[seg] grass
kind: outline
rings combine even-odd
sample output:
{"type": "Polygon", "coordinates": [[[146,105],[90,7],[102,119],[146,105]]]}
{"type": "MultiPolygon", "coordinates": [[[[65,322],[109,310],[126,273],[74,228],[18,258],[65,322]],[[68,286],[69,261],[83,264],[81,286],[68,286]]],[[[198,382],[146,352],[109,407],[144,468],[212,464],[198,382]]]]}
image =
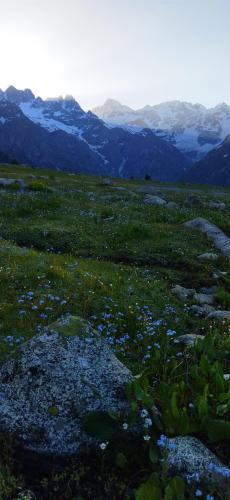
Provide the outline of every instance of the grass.
{"type": "MultiPolygon", "coordinates": [[[[203,234],[184,227],[183,222],[196,217],[205,217],[221,227],[226,233],[230,235],[230,190],[224,189],[222,194],[227,208],[222,212],[205,208],[192,208],[186,205],[187,192],[173,191],[175,185],[166,185],[173,190],[164,192],[164,185],[157,183],[167,201],[176,201],[182,208],[174,210],[144,205],[143,196],[135,193],[140,182],[114,179],[112,186],[104,186],[99,177],[68,174],[15,166],[0,166],[0,177],[23,178],[27,183],[27,189],[2,189],[0,195],[0,358],[2,363],[14,355],[17,345],[30,338],[43,327],[57,321],[62,315],[71,314],[91,322],[94,328],[109,342],[119,358],[140,378],[129,391],[134,417],[140,408],[147,408],[150,415],[155,404],[161,411],[161,422],[155,423],[150,444],[144,440],[130,440],[127,433],[112,439],[107,450],[99,455],[49,463],[29,456],[3,438],[1,452],[0,499],[18,498],[28,489],[39,499],[135,498],[139,500],[146,497],[146,485],[153,470],[156,475],[153,480],[158,496],[150,498],[173,498],[173,488],[185,488],[184,498],[195,498],[195,487],[172,483],[173,478],[162,472],[157,450],[152,448],[160,433],[172,436],[180,434],[195,435],[213,449],[226,465],[229,459],[226,442],[229,437],[228,421],[230,410],[228,395],[229,385],[222,375],[229,372],[229,325],[199,318],[191,313],[189,300],[185,304],[170,292],[176,284],[198,289],[218,284],[216,299],[221,308],[230,308],[229,263],[220,253],[216,262],[203,262],[198,259],[199,254],[216,250],[203,234]],[[204,334],[207,340],[189,351],[174,343],[175,337],[186,333],[204,334]],[[227,273],[217,282],[213,276],[217,269],[227,273]],[[220,427],[214,432],[214,423],[217,419],[220,427]],[[123,192],[115,187],[127,188],[123,192]]],[[[199,187],[201,198],[208,201],[215,198],[215,188],[199,187]]],[[[223,498],[225,494],[215,486],[215,498],[223,498]]],[[[212,494],[209,484],[201,484],[203,491],[212,494]]]]}

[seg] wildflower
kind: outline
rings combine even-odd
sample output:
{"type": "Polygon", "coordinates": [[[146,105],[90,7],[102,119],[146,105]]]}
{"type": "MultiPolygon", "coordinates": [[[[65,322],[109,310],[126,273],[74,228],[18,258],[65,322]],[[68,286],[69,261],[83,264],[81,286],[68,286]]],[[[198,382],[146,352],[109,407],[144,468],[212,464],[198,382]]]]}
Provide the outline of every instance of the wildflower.
{"type": "Polygon", "coordinates": [[[107,448],[108,444],[108,442],[103,442],[99,445],[101,449],[101,450],[105,450],[107,448]]]}
{"type": "Polygon", "coordinates": [[[201,497],[202,495],[202,491],[198,489],[197,489],[195,493],[196,498],[197,497],[201,497]]]}
{"type": "Polygon", "coordinates": [[[166,447],[167,441],[167,437],[165,435],[161,435],[160,437],[161,438],[157,440],[157,445],[162,448],[166,447]]]}
{"type": "Polygon", "coordinates": [[[122,426],[123,430],[127,430],[128,429],[128,425],[125,421],[125,424],[124,422],[122,426]]]}
{"type": "Polygon", "coordinates": [[[211,472],[214,472],[218,474],[224,476],[222,477],[229,478],[230,476],[230,469],[226,468],[228,467],[217,466],[216,464],[210,463],[208,467],[211,472]]]}
{"type": "Polygon", "coordinates": [[[200,477],[199,473],[194,473],[190,475],[187,475],[186,477],[188,485],[189,484],[191,484],[191,482],[198,482],[200,481],[200,477]]]}
{"type": "Polygon", "coordinates": [[[39,308],[35,305],[33,305],[32,308],[32,310],[37,310],[39,308]]]}
{"type": "Polygon", "coordinates": [[[63,306],[67,304],[67,301],[66,300],[62,300],[60,303],[60,306],[63,306]]]}
{"type": "Polygon", "coordinates": [[[145,418],[144,425],[145,428],[148,428],[152,426],[152,419],[150,418],[145,418]]]}
{"type": "Polygon", "coordinates": [[[174,330],[170,330],[170,328],[166,333],[167,336],[170,337],[174,336],[176,333],[174,330]]]}
{"type": "Polygon", "coordinates": [[[157,440],[157,444],[161,449],[166,448],[170,451],[174,451],[176,448],[176,444],[169,441],[169,440],[166,435],[162,435],[161,434],[160,439],[157,440]]]}
{"type": "Polygon", "coordinates": [[[145,409],[142,410],[140,416],[141,414],[141,418],[146,418],[148,415],[148,411],[145,409]]]}
{"type": "Polygon", "coordinates": [[[208,494],[206,497],[206,500],[214,500],[214,496],[208,494]]]}
{"type": "Polygon", "coordinates": [[[148,442],[151,438],[151,436],[149,435],[145,435],[143,438],[144,440],[148,442]]]}
{"type": "Polygon", "coordinates": [[[20,310],[19,312],[19,316],[25,316],[26,315],[26,311],[24,310],[20,310]]]}

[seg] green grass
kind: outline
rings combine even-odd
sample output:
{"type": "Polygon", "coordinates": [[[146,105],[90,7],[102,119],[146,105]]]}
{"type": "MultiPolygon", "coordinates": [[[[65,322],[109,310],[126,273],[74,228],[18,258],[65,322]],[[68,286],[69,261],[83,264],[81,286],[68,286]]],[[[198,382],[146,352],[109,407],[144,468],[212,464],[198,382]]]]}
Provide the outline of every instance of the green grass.
{"type": "MultiPolygon", "coordinates": [[[[220,254],[216,262],[203,262],[198,259],[199,254],[216,250],[202,233],[184,227],[183,222],[196,217],[205,217],[221,227],[226,233],[230,235],[230,190],[222,189],[226,208],[223,212],[202,208],[190,208],[185,204],[188,193],[171,191],[163,192],[164,185],[157,183],[163,197],[181,204],[178,210],[143,205],[143,196],[135,193],[140,182],[114,179],[112,187],[103,186],[100,178],[93,176],[74,175],[15,166],[0,166],[0,177],[24,178],[29,185],[26,190],[2,189],[0,195],[0,356],[1,363],[15,355],[17,344],[30,338],[42,327],[51,324],[63,315],[70,314],[89,320],[105,339],[109,330],[116,354],[136,375],[142,374],[137,385],[129,391],[135,415],[139,407],[149,407],[150,414],[155,403],[162,413],[160,427],[153,431],[153,441],[162,431],[170,436],[185,434],[196,435],[215,451],[227,465],[229,458],[226,445],[228,434],[219,429],[220,440],[213,439],[213,420],[228,422],[230,411],[227,394],[229,384],[223,380],[223,373],[229,373],[229,346],[228,325],[198,318],[189,311],[190,302],[183,303],[171,293],[172,287],[177,284],[198,289],[216,284],[213,274],[217,269],[228,273],[218,281],[217,301],[222,308],[230,308],[230,263],[220,254]],[[187,333],[203,334],[207,337],[205,342],[188,352],[173,342],[174,337],[166,336],[169,330],[175,331],[175,337],[187,333]],[[158,322],[154,328],[154,338],[147,332],[153,322],[158,322]],[[126,191],[115,190],[116,186],[126,187],[126,191]],[[191,402],[195,411],[188,410],[191,402]]],[[[103,456],[69,460],[64,463],[42,464],[35,459],[28,466],[28,456],[3,439],[1,458],[3,474],[0,478],[0,499],[17,498],[19,487],[32,490],[38,499],[135,498],[135,491],[154,469],[159,476],[162,496],[170,478],[162,478],[160,462],[153,464],[149,460],[149,443],[131,441],[123,435],[112,441],[103,456]]],[[[215,189],[199,186],[201,198],[208,201],[215,198],[215,189]]],[[[187,492],[185,498],[194,498],[194,489],[190,487],[187,492]]],[[[216,488],[215,498],[223,498],[223,493],[216,488]]],[[[204,491],[209,492],[209,486],[203,485],[204,491]]]]}

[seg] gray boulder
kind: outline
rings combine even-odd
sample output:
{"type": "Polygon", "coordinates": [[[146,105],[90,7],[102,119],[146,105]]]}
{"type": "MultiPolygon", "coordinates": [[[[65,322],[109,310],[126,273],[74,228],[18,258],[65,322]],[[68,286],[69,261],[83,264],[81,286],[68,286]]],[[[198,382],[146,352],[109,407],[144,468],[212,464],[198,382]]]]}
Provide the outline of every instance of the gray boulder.
{"type": "Polygon", "coordinates": [[[197,195],[193,194],[190,194],[185,201],[185,204],[189,206],[190,207],[198,208],[203,206],[204,204],[203,200],[197,195]]]}
{"type": "Polygon", "coordinates": [[[172,209],[178,209],[179,207],[179,205],[175,202],[168,202],[167,204],[167,208],[172,209]]]}
{"type": "Polygon", "coordinates": [[[207,205],[209,208],[217,210],[224,210],[226,206],[225,203],[218,200],[214,201],[210,201],[207,205]]]}
{"type": "Polygon", "coordinates": [[[26,187],[26,183],[23,179],[7,178],[0,178],[0,188],[3,187],[8,187],[13,186],[17,184],[22,188],[24,188],[26,187]]]}
{"type": "Polygon", "coordinates": [[[167,201],[158,196],[146,195],[144,199],[144,203],[147,204],[158,206],[162,206],[167,205],[167,201]]]}
{"type": "Polygon", "coordinates": [[[157,187],[150,185],[144,185],[137,188],[136,193],[140,194],[144,194],[155,195],[160,193],[159,189],[157,187]]]}
{"type": "Polygon", "coordinates": [[[194,305],[196,304],[192,305],[190,309],[198,316],[207,316],[211,313],[215,311],[215,308],[207,304],[199,305],[194,305]]]}
{"type": "Polygon", "coordinates": [[[211,471],[212,466],[223,467],[230,473],[230,469],[224,466],[214,454],[196,438],[188,436],[184,437],[179,436],[168,440],[170,445],[174,445],[172,449],[169,451],[168,458],[169,467],[175,471],[180,473],[185,476],[198,473],[200,477],[206,480],[209,479],[216,481],[220,479],[217,474],[211,471]]]}
{"type": "Polygon", "coordinates": [[[193,300],[199,304],[201,305],[205,304],[212,305],[214,301],[213,295],[209,294],[201,293],[195,293],[193,297],[193,300]]]}
{"type": "Polygon", "coordinates": [[[209,313],[208,318],[212,319],[216,319],[221,321],[228,320],[230,319],[230,311],[215,310],[209,313]]]}
{"type": "Polygon", "coordinates": [[[105,342],[92,329],[89,324],[77,317],[69,317],[50,326],[45,333],[34,337],[20,348],[19,356],[3,365],[0,371],[0,427],[1,431],[18,437],[25,448],[44,454],[65,455],[70,455],[97,443],[96,439],[89,436],[82,429],[82,422],[85,416],[95,411],[115,412],[125,416],[129,408],[125,395],[125,385],[132,380],[132,374],[115,356],[105,342]]]}
{"type": "Polygon", "coordinates": [[[192,220],[185,223],[185,226],[193,229],[197,229],[206,234],[209,239],[212,240],[216,247],[230,260],[230,238],[225,235],[222,230],[221,230],[215,225],[210,222],[206,219],[202,218],[197,218],[192,220]]]}
{"type": "Polygon", "coordinates": [[[190,297],[193,297],[196,292],[196,290],[194,289],[188,289],[179,285],[176,285],[172,290],[172,292],[173,294],[178,296],[180,299],[184,300],[190,297]]]}

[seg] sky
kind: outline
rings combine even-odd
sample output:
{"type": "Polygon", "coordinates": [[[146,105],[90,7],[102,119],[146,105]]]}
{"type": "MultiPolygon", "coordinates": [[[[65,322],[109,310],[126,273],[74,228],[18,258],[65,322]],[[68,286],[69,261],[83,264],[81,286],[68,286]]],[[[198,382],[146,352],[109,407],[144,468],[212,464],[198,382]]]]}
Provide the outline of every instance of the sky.
{"type": "Polygon", "coordinates": [[[108,98],[113,98],[136,109],[148,104],[152,105],[162,102],[176,99],[202,103],[210,108],[221,102],[230,103],[230,32],[229,28],[230,12],[230,0],[0,0],[0,87],[4,90],[11,84],[21,89],[31,88],[35,94],[44,98],[68,94],[72,94],[85,110],[101,104],[108,98]]]}

